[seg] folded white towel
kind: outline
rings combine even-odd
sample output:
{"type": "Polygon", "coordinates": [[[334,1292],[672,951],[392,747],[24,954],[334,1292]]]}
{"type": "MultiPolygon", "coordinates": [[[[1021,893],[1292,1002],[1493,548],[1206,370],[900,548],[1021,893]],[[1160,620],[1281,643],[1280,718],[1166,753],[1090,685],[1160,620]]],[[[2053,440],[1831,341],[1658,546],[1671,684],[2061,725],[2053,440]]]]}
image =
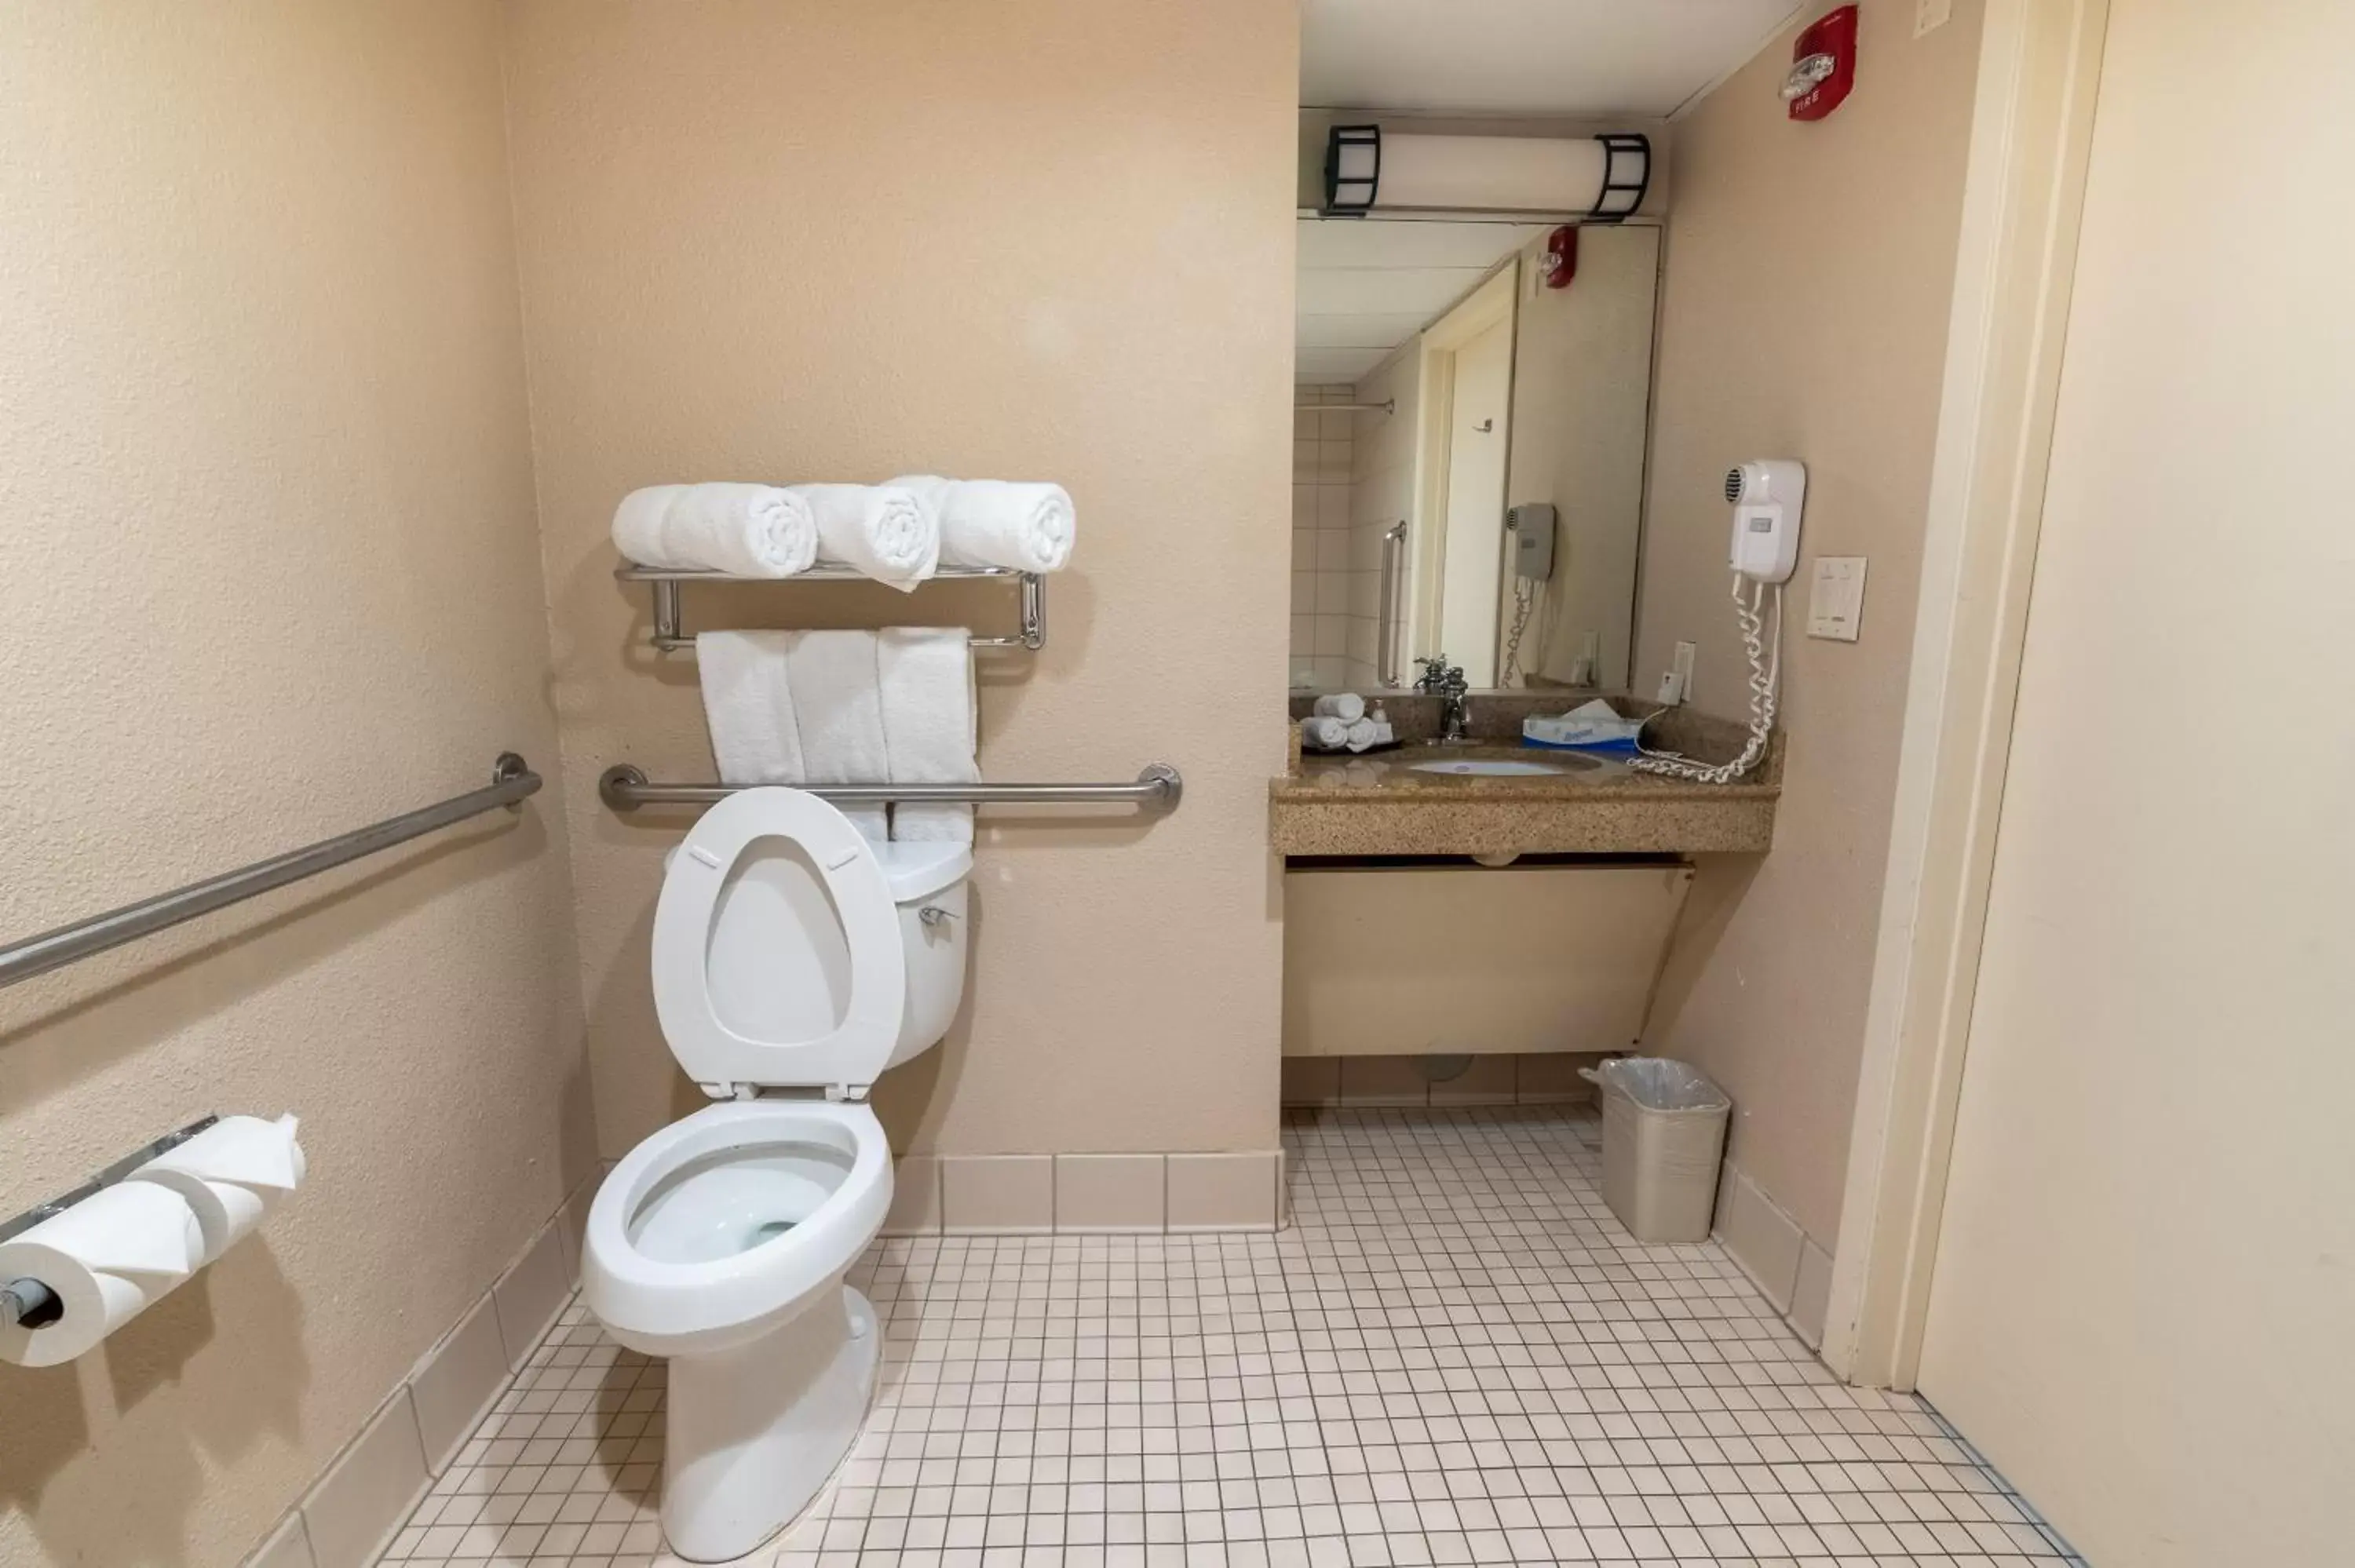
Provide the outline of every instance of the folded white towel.
{"type": "Polygon", "coordinates": [[[847,484],[805,484],[793,487],[793,493],[806,503],[815,516],[820,556],[907,592],[935,573],[940,557],[940,531],[937,514],[911,492],[898,487],[847,484]]]}
{"type": "MultiPolygon", "coordinates": [[[[799,732],[805,782],[814,785],[880,782],[888,779],[888,755],[882,724],[878,662],[878,636],[873,630],[817,630],[800,632],[787,653],[787,686],[793,720],[799,732]]],[[[844,812],[866,837],[879,842],[888,839],[888,806],[843,806],[844,812]]]]}
{"type": "Polygon", "coordinates": [[[630,493],[616,509],[613,539],[621,555],[642,565],[677,570],[711,570],[741,577],[783,577],[805,570],[815,558],[819,535],[809,505],[784,489],[758,483],[711,482],[646,487],[630,493]]]}
{"type": "MultiPolygon", "coordinates": [[[[887,628],[877,633],[881,715],[888,758],[888,778],[893,782],[971,782],[978,779],[972,656],[968,630],[961,628],[887,628]]],[[[961,804],[900,802],[891,807],[891,838],[900,841],[931,840],[971,842],[974,836],[973,808],[961,804]]]]}
{"type": "Polygon", "coordinates": [[[1362,752],[1375,746],[1388,744],[1392,738],[1391,726],[1368,718],[1361,718],[1346,727],[1345,744],[1351,752],[1362,752]]]}
{"type": "Polygon", "coordinates": [[[1347,743],[1349,726],[1339,718],[1328,715],[1312,715],[1301,721],[1304,743],[1315,749],[1338,749],[1347,743]]]}
{"type": "Polygon", "coordinates": [[[1354,694],[1332,694],[1316,698],[1312,710],[1316,715],[1338,718],[1346,724],[1355,724],[1365,716],[1366,705],[1362,697],[1354,694]]]}
{"type": "Polygon", "coordinates": [[[1068,492],[1056,483],[983,480],[953,480],[929,474],[896,478],[890,483],[917,494],[939,517],[942,559],[956,566],[997,567],[1030,572],[1054,572],[1067,565],[1075,539],[1075,512],[1068,492]]]}
{"type": "Polygon", "coordinates": [[[804,755],[788,684],[788,666],[793,646],[805,633],[789,630],[706,631],[696,638],[697,662],[719,779],[732,785],[805,782],[804,755]]]}

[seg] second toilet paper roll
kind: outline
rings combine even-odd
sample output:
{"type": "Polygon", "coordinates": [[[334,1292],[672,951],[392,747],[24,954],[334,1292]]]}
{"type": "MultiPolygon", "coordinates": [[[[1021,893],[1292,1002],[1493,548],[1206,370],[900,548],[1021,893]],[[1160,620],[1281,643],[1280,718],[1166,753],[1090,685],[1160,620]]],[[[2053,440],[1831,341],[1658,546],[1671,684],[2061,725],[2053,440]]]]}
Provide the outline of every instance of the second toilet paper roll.
{"type": "Polygon", "coordinates": [[[59,1298],[63,1311],[53,1323],[36,1328],[0,1323],[0,1360],[31,1367],[52,1366],[79,1356],[190,1277],[202,1263],[203,1239],[197,1215],[189,1205],[167,1187],[127,1181],[102,1190],[0,1245],[0,1280],[37,1279],[59,1298]]]}
{"type": "Polygon", "coordinates": [[[239,1116],[226,1118],[131,1173],[131,1181],[154,1183],[177,1193],[193,1211],[203,1233],[202,1263],[212,1263],[255,1228],[283,1197],[296,1189],[306,1172],[305,1156],[295,1138],[298,1119],[291,1114],[273,1120],[239,1116]]]}

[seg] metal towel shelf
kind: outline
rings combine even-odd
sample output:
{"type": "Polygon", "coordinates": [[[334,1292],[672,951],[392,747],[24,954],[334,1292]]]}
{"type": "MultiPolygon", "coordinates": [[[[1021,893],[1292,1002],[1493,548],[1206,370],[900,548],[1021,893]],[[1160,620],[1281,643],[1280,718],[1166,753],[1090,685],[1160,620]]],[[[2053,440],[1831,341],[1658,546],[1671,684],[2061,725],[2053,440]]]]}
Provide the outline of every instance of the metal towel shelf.
{"type": "Polygon", "coordinates": [[[0,987],[11,985],[500,807],[514,807],[541,788],[541,779],[517,753],[505,753],[496,759],[490,785],[432,805],[0,948],[0,987]]]}
{"type": "MultiPolygon", "coordinates": [[[[614,572],[618,581],[648,583],[651,587],[653,620],[652,646],[663,652],[693,652],[695,637],[684,632],[681,591],[684,585],[725,583],[783,586],[812,582],[871,582],[875,580],[851,567],[821,563],[795,575],[781,577],[751,577],[715,572],[658,568],[624,561],[614,572]]],[[[928,580],[1018,579],[1020,586],[1020,631],[1015,636],[971,638],[975,648],[1039,650],[1045,641],[1042,574],[993,567],[941,566],[928,580]]]]}
{"type": "MultiPolygon", "coordinates": [[[[1182,779],[1176,767],[1157,762],[1147,765],[1134,782],[1085,784],[978,782],[966,784],[873,783],[794,786],[836,804],[916,803],[1014,804],[1132,804],[1164,811],[1175,810],[1182,797],[1182,779]]],[[[741,789],[757,786],[650,782],[641,768],[622,763],[605,770],[599,781],[600,797],[615,811],[628,811],[642,806],[677,804],[709,805],[741,789]]]]}

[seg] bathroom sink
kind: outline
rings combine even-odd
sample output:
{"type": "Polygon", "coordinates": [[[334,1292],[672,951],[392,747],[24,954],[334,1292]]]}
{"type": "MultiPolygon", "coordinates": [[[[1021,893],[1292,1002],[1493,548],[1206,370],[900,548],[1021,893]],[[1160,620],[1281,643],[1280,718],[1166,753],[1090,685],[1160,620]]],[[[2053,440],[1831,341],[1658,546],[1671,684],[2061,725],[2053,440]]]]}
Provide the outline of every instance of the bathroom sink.
{"type": "Polygon", "coordinates": [[[1409,765],[1413,771],[1461,776],[1502,777],[1524,777],[1562,774],[1573,770],[1571,766],[1553,763],[1529,761],[1461,758],[1419,762],[1409,765]]]}

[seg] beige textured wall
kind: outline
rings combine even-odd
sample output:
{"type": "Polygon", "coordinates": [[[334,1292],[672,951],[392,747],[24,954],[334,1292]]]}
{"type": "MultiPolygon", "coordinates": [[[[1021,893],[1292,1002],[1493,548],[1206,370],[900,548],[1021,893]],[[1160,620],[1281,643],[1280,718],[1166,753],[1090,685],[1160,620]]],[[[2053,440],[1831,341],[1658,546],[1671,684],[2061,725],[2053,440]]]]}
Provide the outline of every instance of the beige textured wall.
{"type": "MultiPolygon", "coordinates": [[[[1522,644],[1518,670],[1562,680],[1572,675],[1588,630],[1597,634],[1600,659],[1592,683],[1611,690],[1627,690],[1644,494],[1646,418],[1648,415],[1662,231],[1649,227],[1590,227],[1582,231],[1577,273],[1568,290],[1549,290],[1537,281],[1545,242],[1535,239],[1522,250],[1523,296],[1517,314],[1508,505],[1549,501],[1559,510],[1554,566],[1522,644]]],[[[1499,624],[1510,628],[1517,578],[1507,553],[1499,624]]]]}
{"type": "Polygon", "coordinates": [[[1809,463],[1807,506],[1783,660],[1783,719],[1791,737],[1772,854],[1713,864],[1698,884],[1646,1044],[1700,1063],[1737,1101],[1732,1158],[1822,1242],[1836,1233],[1881,892],[1942,369],[1982,5],[1963,0],[1947,26],[1914,40],[1910,4],[1876,0],[1864,5],[1859,86],[1831,119],[1811,125],[1789,122],[1774,91],[1790,58],[1787,40],[1771,45],[1678,127],[1677,185],[1668,242],[1634,686],[1649,690],[1680,639],[1700,644],[1692,702],[1704,712],[1740,716],[1746,711],[1746,672],[1728,599],[1722,473],[1743,458],[1789,455],[1809,463]],[[1870,556],[1870,584],[1859,643],[1810,641],[1803,635],[1808,562],[1824,554],[1870,556]]]}
{"type": "MultiPolygon", "coordinates": [[[[12,938],[473,787],[503,747],[556,767],[503,139],[496,13],[464,0],[383,7],[293,1],[272,6],[7,4],[0,16],[0,667],[7,671],[0,932],[12,938]]],[[[235,1563],[594,1164],[570,952],[561,818],[549,794],[514,821],[491,819],[0,993],[0,1214],[37,1202],[145,1139],[208,1110],[301,1112],[310,1183],[267,1228],[78,1364],[37,1372],[0,1365],[0,1563],[207,1568],[235,1563]]]]}
{"type": "Polygon", "coordinates": [[[2355,577],[2338,454],[2355,409],[2355,310],[2344,263],[2355,229],[2344,203],[2324,200],[2355,134],[2343,64],[2355,48],[2355,10],[2277,6],[2267,28],[2190,0],[2119,0],[2111,9],[2012,747],[1920,1375],[1921,1385],[2092,1563],[2161,1568],[2349,1562],[2344,1492],[2355,1448],[2355,1380],[2346,1346],[2355,1305],[2347,1106],[2355,1097],[2355,933],[2345,894],[2355,867],[2347,600],[2355,577]],[[2169,762],[2149,747],[2187,712],[2218,712],[2283,746],[2237,768],[2169,762]],[[2253,682],[2219,647],[2316,678],[2253,682]],[[2197,210],[2203,218],[2154,248],[2152,215],[2197,210]]]}
{"type": "MultiPolygon", "coordinates": [[[[665,1050],[648,999],[646,944],[663,853],[685,826],[677,813],[618,820],[593,798],[597,770],[625,758],[663,777],[710,776],[692,662],[659,662],[644,647],[645,600],[613,583],[607,524],[630,486],[676,477],[879,479],[907,469],[1060,479],[1082,519],[1074,567],[1051,584],[1044,654],[985,656],[983,767],[996,779],[1123,779],[1157,757],[1185,770],[1185,807],[1166,821],[1076,810],[1039,822],[985,818],[971,999],[948,1040],[878,1090],[900,1147],[957,1153],[1272,1149],[1277,1141],[1280,906],[1265,839],[1265,779],[1283,766],[1287,587],[1267,566],[1288,548],[1291,294],[1296,25],[1289,4],[1222,0],[1177,6],[1040,0],[967,6],[905,0],[851,5],[515,0],[509,13],[511,111],[544,533],[602,1147],[613,1156],[699,1100],[665,1050]]],[[[805,587],[689,602],[703,625],[1007,614],[1007,595],[805,587]]]]}

